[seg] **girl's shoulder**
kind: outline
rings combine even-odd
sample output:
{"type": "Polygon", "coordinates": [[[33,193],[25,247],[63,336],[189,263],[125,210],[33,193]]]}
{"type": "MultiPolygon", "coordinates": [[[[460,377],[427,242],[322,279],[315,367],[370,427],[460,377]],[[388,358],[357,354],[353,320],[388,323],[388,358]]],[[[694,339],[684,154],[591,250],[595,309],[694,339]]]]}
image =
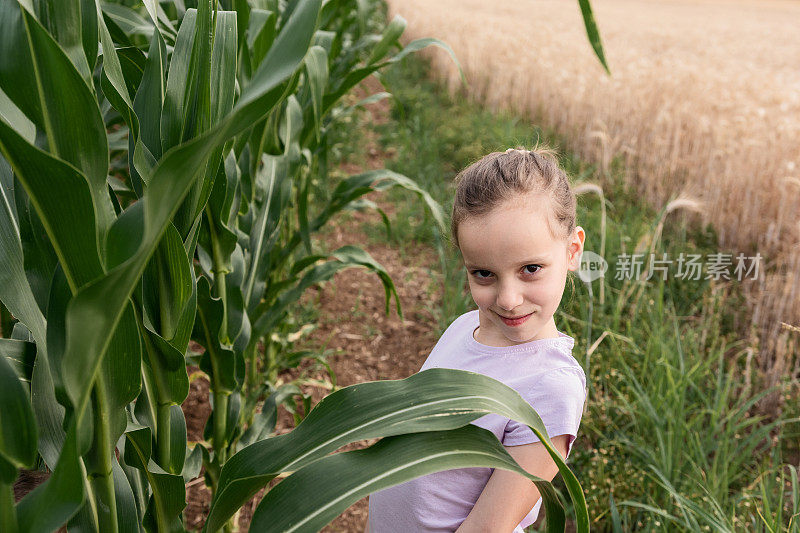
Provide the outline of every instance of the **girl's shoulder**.
{"type": "Polygon", "coordinates": [[[471,333],[478,321],[477,314],[479,310],[473,310],[465,313],[455,318],[440,336],[436,343],[431,350],[428,357],[422,366],[421,370],[434,366],[444,366],[453,367],[457,365],[461,368],[459,358],[452,358],[455,353],[461,354],[467,338],[471,338],[471,333]]]}
{"type": "Polygon", "coordinates": [[[463,338],[467,333],[471,334],[472,330],[470,328],[476,327],[479,322],[478,314],[478,310],[476,309],[465,312],[454,319],[441,335],[438,342],[447,341],[455,337],[463,338]]]}

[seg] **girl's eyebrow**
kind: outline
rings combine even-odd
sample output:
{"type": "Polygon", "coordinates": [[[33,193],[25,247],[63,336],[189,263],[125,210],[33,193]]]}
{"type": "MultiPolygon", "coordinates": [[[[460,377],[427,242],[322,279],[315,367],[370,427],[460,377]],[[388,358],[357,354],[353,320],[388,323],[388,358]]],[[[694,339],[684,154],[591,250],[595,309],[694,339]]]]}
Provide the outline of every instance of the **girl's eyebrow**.
{"type": "MultiPolygon", "coordinates": [[[[519,267],[525,266],[531,264],[543,263],[549,261],[549,258],[543,256],[541,257],[534,258],[518,263],[519,267]]],[[[465,267],[469,269],[475,269],[480,267],[471,263],[465,262],[465,267]]]]}

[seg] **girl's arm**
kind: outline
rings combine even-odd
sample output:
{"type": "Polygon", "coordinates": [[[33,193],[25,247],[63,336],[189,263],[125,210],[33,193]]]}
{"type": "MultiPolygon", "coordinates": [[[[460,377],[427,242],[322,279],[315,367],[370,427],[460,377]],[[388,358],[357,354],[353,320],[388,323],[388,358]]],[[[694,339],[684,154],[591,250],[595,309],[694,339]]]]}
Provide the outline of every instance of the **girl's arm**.
{"type": "MultiPolygon", "coordinates": [[[[456,533],[510,533],[533,508],[540,496],[538,489],[532,481],[516,473],[497,468],[492,474],[473,508],[456,533]]],[[[558,468],[541,442],[515,446],[504,446],[507,451],[524,470],[543,479],[552,480],[558,472],[558,468]]],[[[551,441],[561,456],[566,458],[568,434],[551,437],[551,441]]]]}

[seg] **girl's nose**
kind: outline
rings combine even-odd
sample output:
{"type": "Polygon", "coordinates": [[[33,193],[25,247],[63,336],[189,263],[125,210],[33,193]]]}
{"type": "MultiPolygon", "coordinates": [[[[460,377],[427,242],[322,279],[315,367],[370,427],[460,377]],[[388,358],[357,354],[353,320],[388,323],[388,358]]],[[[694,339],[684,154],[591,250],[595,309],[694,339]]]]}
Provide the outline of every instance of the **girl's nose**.
{"type": "Polygon", "coordinates": [[[521,292],[514,287],[513,284],[507,284],[500,288],[497,297],[496,302],[497,306],[506,311],[511,311],[517,307],[522,303],[523,299],[521,292]]]}

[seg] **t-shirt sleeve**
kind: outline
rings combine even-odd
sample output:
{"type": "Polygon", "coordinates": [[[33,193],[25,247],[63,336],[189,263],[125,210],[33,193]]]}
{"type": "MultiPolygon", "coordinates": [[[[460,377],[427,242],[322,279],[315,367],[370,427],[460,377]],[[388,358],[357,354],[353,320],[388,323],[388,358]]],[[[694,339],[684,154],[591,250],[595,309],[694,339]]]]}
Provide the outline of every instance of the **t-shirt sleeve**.
{"type": "MultiPolygon", "coordinates": [[[[536,376],[534,381],[524,390],[519,391],[522,397],[536,410],[543,422],[549,438],[568,433],[568,454],[577,435],[586,396],[585,377],[581,367],[563,367],[546,372],[544,375],[536,376]]],[[[505,427],[502,443],[507,446],[513,446],[539,442],[540,440],[526,424],[511,419],[505,427]]]]}

